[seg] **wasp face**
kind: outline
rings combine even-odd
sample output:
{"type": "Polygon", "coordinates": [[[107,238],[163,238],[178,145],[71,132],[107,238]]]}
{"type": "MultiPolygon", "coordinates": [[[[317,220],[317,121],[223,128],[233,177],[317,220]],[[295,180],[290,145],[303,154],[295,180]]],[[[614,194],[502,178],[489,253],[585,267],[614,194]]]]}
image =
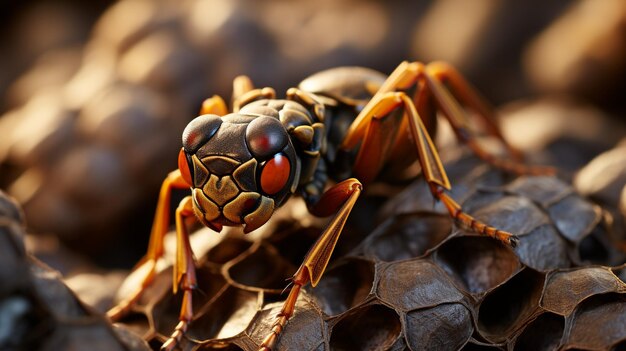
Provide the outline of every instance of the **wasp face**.
{"type": "Polygon", "coordinates": [[[206,225],[219,232],[223,226],[243,225],[246,233],[263,225],[271,216],[276,208],[282,204],[297,186],[297,171],[299,166],[294,148],[284,127],[277,118],[269,116],[256,116],[241,114],[232,114],[225,116],[205,115],[195,118],[185,129],[183,135],[183,147],[179,156],[179,169],[191,186],[195,212],[199,219],[206,225]]]}

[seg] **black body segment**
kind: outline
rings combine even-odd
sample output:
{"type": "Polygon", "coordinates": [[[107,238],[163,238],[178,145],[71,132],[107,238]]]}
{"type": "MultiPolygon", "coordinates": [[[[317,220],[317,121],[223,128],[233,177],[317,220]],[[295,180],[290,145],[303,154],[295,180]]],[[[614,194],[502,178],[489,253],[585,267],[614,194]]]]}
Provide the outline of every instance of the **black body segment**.
{"type": "Polygon", "coordinates": [[[156,274],[157,261],[164,255],[164,240],[170,221],[170,202],[172,189],[191,188],[191,194],[183,199],[176,212],[176,257],[174,265],[174,292],[182,291],[183,296],[178,325],[162,348],[173,351],[181,341],[193,319],[193,292],[197,287],[193,255],[184,219],[194,215],[206,226],[218,232],[225,226],[242,226],[245,233],[255,230],[267,222],[276,210],[295,192],[303,197],[311,214],[318,216],[333,216],[291,279],[290,291],[267,335],[259,346],[259,351],[272,351],[294,311],[301,288],[307,284],[315,286],[324,273],[343,228],[365,185],[380,178],[381,174],[407,173],[412,180],[418,171],[409,169],[409,164],[418,162],[433,199],[440,201],[459,225],[514,247],[518,240],[513,234],[488,225],[466,213],[448,193],[451,186],[431,137],[435,125],[437,112],[442,112],[459,138],[481,158],[494,166],[520,174],[547,174],[547,169],[527,167],[516,162],[500,158],[481,148],[474,140],[479,136],[466,133],[462,122],[471,117],[464,109],[474,110],[490,132],[508,146],[490,119],[490,110],[455,69],[441,63],[402,62],[389,76],[366,68],[348,67],[330,69],[313,75],[287,91],[285,99],[277,99],[273,88],[255,89],[249,78],[242,76],[234,80],[233,113],[228,114],[225,101],[215,96],[204,101],[200,116],[189,123],[183,134],[183,146],[178,158],[179,169],[170,173],[162,185],[147,255],[135,272],[140,278],[133,293],[108,313],[113,319],[126,314],[156,274]],[[329,177],[338,182],[329,184],[329,177]]]}

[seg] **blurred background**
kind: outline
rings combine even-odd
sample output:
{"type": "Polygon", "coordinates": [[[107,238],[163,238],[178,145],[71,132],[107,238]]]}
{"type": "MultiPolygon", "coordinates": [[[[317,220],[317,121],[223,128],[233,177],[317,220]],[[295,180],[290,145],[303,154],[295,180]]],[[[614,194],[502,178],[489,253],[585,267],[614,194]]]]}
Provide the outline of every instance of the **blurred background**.
{"type": "MultiPolygon", "coordinates": [[[[229,100],[233,77],[247,73],[258,86],[272,86],[280,93],[315,72],[340,65],[361,65],[389,73],[403,60],[445,60],[459,69],[489,101],[502,110],[505,135],[539,161],[555,163],[573,174],[600,153],[614,147],[625,134],[623,126],[626,103],[626,4],[623,0],[533,1],[516,2],[497,0],[384,1],[351,0],[291,1],[200,0],[176,1],[104,0],[88,1],[64,0],[58,1],[3,1],[0,49],[0,186],[23,205],[30,235],[26,244],[41,258],[67,275],[78,267],[72,260],[108,268],[130,267],[144,253],[159,187],[166,174],[175,168],[182,129],[196,114],[203,99],[217,93],[229,100]],[[561,153],[559,158],[542,157],[540,152],[548,147],[561,153]]],[[[604,201],[625,202],[619,190],[604,193],[604,201]]],[[[625,152],[617,152],[607,163],[619,165],[625,152]]],[[[599,167],[586,184],[592,184],[605,168],[599,167]]],[[[580,186],[590,194],[597,190],[580,186]]]]}

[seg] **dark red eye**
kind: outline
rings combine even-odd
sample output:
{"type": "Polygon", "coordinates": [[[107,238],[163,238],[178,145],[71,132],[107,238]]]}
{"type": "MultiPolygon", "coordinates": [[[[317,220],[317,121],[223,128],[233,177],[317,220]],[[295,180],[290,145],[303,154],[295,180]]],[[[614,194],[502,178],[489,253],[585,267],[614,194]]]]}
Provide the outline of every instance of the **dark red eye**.
{"type": "Polygon", "coordinates": [[[286,184],[290,175],[290,163],[287,157],[279,154],[267,161],[262,171],[260,180],[262,189],[266,194],[271,195],[278,193],[286,184]]]}
{"type": "Polygon", "coordinates": [[[271,117],[262,116],[257,118],[250,122],[246,130],[246,139],[249,149],[255,158],[262,160],[267,159],[281,151],[286,145],[289,138],[284,128],[278,119],[271,117]]]}
{"type": "Polygon", "coordinates": [[[182,135],[182,144],[186,151],[190,153],[194,153],[214,135],[222,124],[222,120],[220,116],[214,115],[203,115],[195,118],[185,128],[182,135]]]}
{"type": "Polygon", "coordinates": [[[184,180],[189,186],[193,186],[193,182],[192,180],[191,173],[184,148],[181,148],[178,158],[178,167],[184,180]]]}

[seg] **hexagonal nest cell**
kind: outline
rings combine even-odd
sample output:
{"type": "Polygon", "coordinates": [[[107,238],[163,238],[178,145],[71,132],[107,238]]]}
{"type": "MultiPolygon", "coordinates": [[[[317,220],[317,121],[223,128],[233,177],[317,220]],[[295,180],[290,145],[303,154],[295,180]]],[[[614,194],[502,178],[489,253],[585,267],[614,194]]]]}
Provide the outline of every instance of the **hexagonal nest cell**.
{"type": "MultiPolygon", "coordinates": [[[[464,207],[478,218],[520,234],[520,245],[514,249],[497,241],[460,228],[430,200],[430,210],[423,204],[400,204],[396,198],[410,199],[422,186],[417,184],[389,199],[381,213],[395,208],[399,212],[390,216],[380,215],[380,223],[355,246],[334,257],[317,287],[306,286],[297,302],[295,313],[282,333],[276,349],[321,350],[419,350],[442,349],[486,350],[508,348],[519,350],[577,346],[589,332],[580,327],[583,321],[599,319],[596,315],[610,306],[620,310],[622,293],[626,292],[626,284],[618,278],[625,270],[619,267],[613,270],[601,266],[576,268],[582,260],[592,254],[605,264],[610,264],[609,245],[583,248],[585,241],[596,237],[606,242],[610,239],[603,230],[598,210],[561,181],[547,177],[521,177],[509,182],[489,171],[482,171],[467,179],[461,171],[454,181],[463,186],[464,207]],[[568,212],[577,214],[576,221],[566,223],[563,215],[568,212]]],[[[324,226],[323,222],[294,222],[288,211],[269,226],[274,229],[252,242],[234,231],[213,242],[198,259],[198,276],[200,287],[194,295],[195,318],[182,344],[184,350],[255,350],[269,331],[287,295],[281,291],[324,226]]],[[[156,346],[165,339],[176,323],[180,300],[169,292],[151,293],[159,284],[153,284],[135,311],[152,322],[142,330],[156,346]]],[[[612,335],[594,344],[607,347],[621,343],[626,335],[613,327],[612,335]]],[[[621,320],[615,312],[598,320],[603,323],[621,320]]],[[[465,158],[450,169],[468,167],[465,158]]],[[[171,279],[170,274],[159,274],[157,281],[171,279]]],[[[122,323],[134,324],[132,318],[122,323]]]]}
{"type": "MultiPolygon", "coordinates": [[[[344,228],[326,270],[316,286],[305,284],[275,350],[626,350],[626,142],[588,162],[625,136],[623,125],[578,102],[583,99],[623,116],[626,63],[626,1],[557,1],[542,7],[535,1],[324,1],[320,2],[252,1],[105,0],[92,2],[62,1],[68,13],[43,1],[6,2],[4,38],[0,87],[5,92],[0,119],[0,184],[22,202],[31,230],[52,233],[95,263],[120,267],[127,256],[139,255],[152,215],[154,195],[180,149],[180,135],[206,95],[216,93],[228,99],[235,74],[248,73],[260,87],[272,86],[280,97],[307,73],[348,62],[389,72],[401,57],[436,57],[453,63],[494,102],[547,92],[571,96],[572,102],[552,98],[505,108],[496,131],[478,117],[488,109],[455,79],[427,62],[416,87],[406,88],[407,77],[398,78],[399,90],[410,94],[434,139],[453,187],[447,193],[476,219],[520,237],[516,248],[472,231],[452,219],[444,203],[433,200],[432,189],[419,174],[413,145],[401,145],[409,120],[396,124],[411,108],[375,121],[357,136],[375,135],[373,128],[380,127],[378,155],[390,155],[376,182],[367,184],[344,228]],[[559,176],[520,176],[494,168],[494,155],[512,161],[498,134],[501,129],[504,140],[523,149],[529,163],[559,166],[559,176]],[[90,3],[88,21],[68,3],[90,3]],[[92,27],[95,14],[115,2],[92,27]],[[31,64],[31,69],[9,86],[9,81],[31,64]],[[490,151],[481,156],[476,147],[490,151]]],[[[154,277],[126,316],[116,324],[80,301],[59,275],[29,255],[24,244],[24,217],[17,203],[0,193],[0,350],[123,350],[158,350],[179,324],[184,291],[172,292],[176,234],[170,231],[154,277]]],[[[257,350],[281,313],[293,275],[330,220],[312,219],[302,199],[294,196],[262,227],[247,235],[227,227],[219,234],[207,228],[190,227],[197,281],[192,294],[193,319],[180,343],[181,350],[257,350]]],[[[347,93],[361,98],[381,87],[383,75],[366,83],[329,75],[335,88],[319,98],[327,102],[326,139],[318,129],[290,125],[291,144],[315,145],[289,166],[290,180],[318,171],[311,187],[322,191],[325,175],[342,179],[357,155],[339,149],[350,121],[342,106],[355,100],[343,98],[335,104],[328,95],[347,93]],[[317,170],[308,167],[319,149],[326,159],[317,170]]],[[[267,158],[253,177],[277,176],[267,158]]],[[[379,158],[363,152],[365,171],[379,158]]],[[[294,110],[280,115],[281,120],[296,119],[294,110]]],[[[349,107],[352,116],[366,106],[349,107]]]]}

